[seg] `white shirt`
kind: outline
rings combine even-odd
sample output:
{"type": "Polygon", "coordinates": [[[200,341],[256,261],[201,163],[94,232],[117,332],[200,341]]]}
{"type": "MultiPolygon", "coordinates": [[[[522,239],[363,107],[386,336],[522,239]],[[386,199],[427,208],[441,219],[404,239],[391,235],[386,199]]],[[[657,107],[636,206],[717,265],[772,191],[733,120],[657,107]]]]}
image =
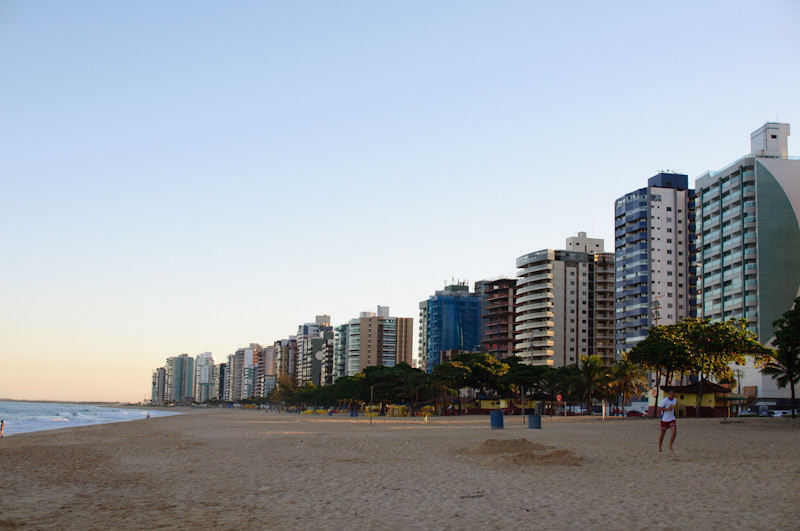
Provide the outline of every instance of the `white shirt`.
{"type": "MultiPolygon", "coordinates": [[[[662,411],[661,420],[665,422],[668,422],[676,420],[675,414],[675,410],[662,411]]],[[[666,397],[659,403],[658,407],[667,409],[666,408],[677,405],[677,398],[670,399],[666,397]]]]}

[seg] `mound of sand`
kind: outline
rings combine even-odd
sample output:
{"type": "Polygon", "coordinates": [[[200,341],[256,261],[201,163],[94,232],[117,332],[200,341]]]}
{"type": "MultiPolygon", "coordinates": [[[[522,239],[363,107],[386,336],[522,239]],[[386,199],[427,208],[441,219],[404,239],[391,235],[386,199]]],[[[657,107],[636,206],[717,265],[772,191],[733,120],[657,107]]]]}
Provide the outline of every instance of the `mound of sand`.
{"type": "Polygon", "coordinates": [[[480,445],[465,452],[468,454],[473,455],[498,454],[545,451],[548,447],[540,444],[531,442],[523,438],[518,439],[511,439],[507,440],[489,439],[480,445]]]}
{"type": "Polygon", "coordinates": [[[498,455],[488,458],[482,462],[483,465],[490,466],[525,465],[565,465],[580,466],[581,456],[569,450],[554,450],[546,454],[527,452],[522,452],[509,455],[498,455]]]}

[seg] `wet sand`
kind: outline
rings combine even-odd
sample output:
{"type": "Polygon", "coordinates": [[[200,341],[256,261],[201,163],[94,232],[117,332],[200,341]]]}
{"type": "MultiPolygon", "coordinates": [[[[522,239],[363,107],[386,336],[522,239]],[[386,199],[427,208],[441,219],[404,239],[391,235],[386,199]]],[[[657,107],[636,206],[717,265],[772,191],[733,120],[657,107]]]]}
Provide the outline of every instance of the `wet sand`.
{"type": "Polygon", "coordinates": [[[800,420],[751,418],[722,423],[720,419],[679,419],[675,452],[657,453],[658,422],[652,419],[544,418],[542,430],[528,430],[521,417],[506,417],[504,430],[491,430],[489,417],[387,419],[355,418],[223,410],[189,410],[185,415],[18,435],[0,440],[0,530],[17,528],[51,530],[132,529],[514,529],[797,529],[800,523],[800,420]]]}

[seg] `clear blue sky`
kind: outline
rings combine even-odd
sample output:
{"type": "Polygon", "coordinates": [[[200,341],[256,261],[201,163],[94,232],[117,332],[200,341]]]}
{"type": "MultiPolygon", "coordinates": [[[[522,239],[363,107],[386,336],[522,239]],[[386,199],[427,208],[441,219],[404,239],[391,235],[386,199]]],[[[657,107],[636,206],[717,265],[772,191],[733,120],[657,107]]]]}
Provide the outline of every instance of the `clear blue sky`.
{"type": "Polygon", "coordinates": [[[418,305],[451,278],[474,280],[515,273],[516,257],[543,248],[562,248],[565,238],[583,230],[613,246],[613,201],[662,169],[682,171],[693,179],[703,171],[721,168],[749,151],[749,134],[767,121],[791,122],[790,155],[800,155],[800,2],[628,2],[336,2],[64,1],[4,0],[0,8],[0,398],[139,401],[149,393],[151,372],[169,356],[213,351],[218,361],[251,342],[267,344],[296,333],[297,325],[327,313],[337,325],[379,305],[389,305],[393,316],[417,318],[418,305]]]}

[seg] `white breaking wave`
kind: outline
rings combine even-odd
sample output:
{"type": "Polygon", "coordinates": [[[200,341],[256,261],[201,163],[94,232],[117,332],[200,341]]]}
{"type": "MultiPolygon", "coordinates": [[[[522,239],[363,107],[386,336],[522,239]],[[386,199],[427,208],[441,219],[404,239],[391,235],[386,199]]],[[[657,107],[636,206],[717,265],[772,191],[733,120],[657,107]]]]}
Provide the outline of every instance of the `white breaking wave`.
{"type": "Polygon", "coordinates": [[[5,422],[4,436],[15,434],[81,426],[145,419],[148,414],[152,417],[156,417],[180,414],[172,411],[146,410],[75,404],[24,402],[8,402],[0,401],[0,419],[5,422]]]}

